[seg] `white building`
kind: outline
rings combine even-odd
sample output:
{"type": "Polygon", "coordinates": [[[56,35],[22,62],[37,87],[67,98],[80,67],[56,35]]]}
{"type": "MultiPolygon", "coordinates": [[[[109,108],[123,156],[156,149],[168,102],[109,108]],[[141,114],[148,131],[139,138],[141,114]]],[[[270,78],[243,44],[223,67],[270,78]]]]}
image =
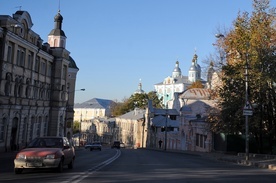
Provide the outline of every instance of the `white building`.
{"type": "Polygon", "coordinates": [[[100,118],[111,117],[111,107],[114,103],[114,101],[106,99],[105,99],[94,98],[82,103],[78,103],[74,105],[74,110],[75,112],[74,117],[74,121],[82,121],[91,120],[95,118],[100,118]]]}
{"type": "Polygon", "coordinates": [[[172,106],[167,102],[175,99],[175,97],[174,93],[181,93],[186,90],[189,86],[191,86],[193,82],[197,81],[201,81],[204,86],[206,82],[201,77],[201,68],[199,64],[198,63],[198,56],[195,54],[192,60],[192,63],[189,70],[188,76],[183,76],[181,70],[179,66],[179,61],[176,61],[175,67],[173,71],[171,76],[169,76],[159,83],[154,85],[155,91],[156,91],[159,98],[163,98],[163,104],[165,107],[168,103],[168,108],[172,108],[172,106]]]}

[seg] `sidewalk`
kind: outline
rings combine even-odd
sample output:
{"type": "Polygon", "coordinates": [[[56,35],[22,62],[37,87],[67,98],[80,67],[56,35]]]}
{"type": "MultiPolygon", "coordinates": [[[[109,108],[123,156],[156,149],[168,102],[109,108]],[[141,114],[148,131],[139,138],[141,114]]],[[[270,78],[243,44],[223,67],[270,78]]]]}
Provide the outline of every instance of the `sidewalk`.
{"type": "MultiPolygon", "coordinates": [[[[245,157],[245,153],[238,153],[237,155],[233,154],[229,154],[222,152],[196,152],[192,151],[176,150],[172,150],[168,149],[165,151],[170,152],[180,153],[191,154],[196,155],[208,158],[226,162],[229,162],[241,165],[258,167],[259,168],[263,168],[276,171],[276,155],[258,154],[249,154],[249,159],[247,162],[245,157]]],[[[153,150],[164,151],[164,149],[151,149],[153,150]]]]}

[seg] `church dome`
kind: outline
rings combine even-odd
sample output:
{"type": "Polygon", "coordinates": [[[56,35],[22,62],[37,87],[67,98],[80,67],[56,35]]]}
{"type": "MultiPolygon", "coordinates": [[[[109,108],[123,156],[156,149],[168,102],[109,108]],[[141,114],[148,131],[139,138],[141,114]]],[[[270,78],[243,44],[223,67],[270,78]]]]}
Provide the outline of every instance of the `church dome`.
{"type": "Polygon", "coordinates": [[[197,69],[195,65],[192,65],[189,70],[192,71],[196,71],[197,69]]]}
{"type": "Polygon", "coordinates": [[[61,21],[59,22],[63,21],[63,18],[61,14],[60,13],[59,11],[58,13],[54,18],[55,21],[61,21]]]}
{"type": "Polygon", "coordinates": [[[172,76],[173,78],[180,77],[182,73],[181,74],[181,70],[179,66],[179,62],[177,61],[176,61],[175,67],[172,73],[172,76]]]}

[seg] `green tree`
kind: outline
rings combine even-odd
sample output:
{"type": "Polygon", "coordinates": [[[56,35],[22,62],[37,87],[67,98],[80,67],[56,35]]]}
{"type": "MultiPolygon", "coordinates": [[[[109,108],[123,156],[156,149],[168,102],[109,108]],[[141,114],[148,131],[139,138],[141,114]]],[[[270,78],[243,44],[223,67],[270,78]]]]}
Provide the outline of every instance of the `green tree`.
{"type": "Polygon", "coordinates": [[[80,129],[80,122],[76,121],[74,121],[73,124],[73,134],[79,133],[80,129]]]}
{"type": "Polygon", "coordinates": [[[236,20],[234,22],[234,26],[225,37],[222,45],[227,56],[227,64],[222,67],[222,85],[219,91],[219,100],[218,104],[221,114],[215,113],[208,116],[214,130],[219,131],[223,131],[229,133],[244,133],[245,129],[243,111],[243,107],[246,103],[245,98],[245,68],[248,67],[249,101],[258,107],[254,112],[254,116],[250,118],[250,135],[254,137],[258,143],[259,152],[262,153],[263,148],[263,142],[265,138],[269,141],[270,152],[272,153],[273,142],[276,138],[275,94],[276,70],[276,50],[275,9],[270,7],[270,0],[253,0],[253,5],[254,9],[251,15],[247,12],[239,13],[236,20]]]}
{"type": "Polygon", "coordinates": [[[130,98],[124,100],[123,102],[117,103],[113,106],[111,108],[113,117],[114,116],[118,116],[134,110],[135,107],[142,109],[146,109],[148,104],[148,100],[152,100],[153,107],[160,108],[161,108],[161,100],[159,100],[155,92],[151,91],[153,92],[139,94],[139,93],[134,94],[130,96],[130,98]]]}

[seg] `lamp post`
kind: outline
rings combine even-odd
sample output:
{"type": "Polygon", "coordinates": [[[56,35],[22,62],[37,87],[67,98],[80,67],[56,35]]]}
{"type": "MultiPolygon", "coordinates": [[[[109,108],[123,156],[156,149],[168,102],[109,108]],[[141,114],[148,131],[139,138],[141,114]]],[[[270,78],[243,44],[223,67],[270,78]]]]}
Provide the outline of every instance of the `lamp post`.
{"type": "MultiPolygon", "coordinates": [[[[246,161],[250,160],[249,159],[249,139],[248,130],[249,132],[248,125],[248,115],[245,115],[245,145],[246,161]]],[[[248,104],[248,52],[246,52],[246,57],[245,74],[245,100],[247,106],[248,104]]]]}
{"type": "Polygon", "coordinates": [[[165,108],[165,116],[166,114],[165,119],[165,138],[164,141],[165,139],[164,145],[164,149],[166,152],[167,148],[167,130],[168,116],[168,103],[167,101],[165,108]]]}
{"type": "Polygon", "coordinates": [[[79,140],[78,138],[79,142],[79,147],[80,149],[81,136],[82,135],[81,130],[82,114],[82,112],[80,118],[79,131],[79,140]]]}
{"type": "Polygon", "coordinates": [[[83,88],[81,89],[71,91],[67,91],[67,96],[66,107],[66,111],[64,121],[64,136],[66,136],[69,138],[67,139],[71,139],[71,136],[67,136],[69,135],[69,132],[67,135],[67,128],[69,128],[68,132],[70,131],[71,135],[73,133],[72,129],[73,123],[73,117],[74,113],[73,109],[74,101],[74,92],[77,91],[85,91],[85,89],[83,88]],[[73,95],[70,94],[73,93],[73,95]]]}
{"type": "Polygon", "coordinates": [[[166,108],[166,115],[165,128],[165,138],[164,141],[165,139],[164,147],[165,152],[167,148],[167,124],[168,112],[167,105],[166,108]]]}
{"type": "Polygon", "coordinates": [[[224,56],[222,48],[222,42],[225,37],[223,34],[219,33],[220,34],[216,34],[215,37],[218,38],[218,44],[213,44],[216,45],[219,47],[220,60],[220,64],[223,65],[224,63],[224,56]]]}

